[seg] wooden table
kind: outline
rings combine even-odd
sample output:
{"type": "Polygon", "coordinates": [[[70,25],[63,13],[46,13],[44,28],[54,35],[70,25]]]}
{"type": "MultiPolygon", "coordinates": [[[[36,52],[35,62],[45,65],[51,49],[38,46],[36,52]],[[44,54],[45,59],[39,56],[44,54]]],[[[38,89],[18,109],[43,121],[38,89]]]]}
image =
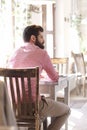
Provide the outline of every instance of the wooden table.
{"type": "Polygon", "coordinates": [[[68,92],[69,94],[69,89],[67,88],[69,88],[68,84],[68,80],[67,76],[60,76],[58,82],[49,81],[42,79],[40,81],[40,93],[43,94],[49,94],[52,99],[56,100],[57,96],[57,92],[62,89],[64,89],[65,93],[64,94],[66,104],[68,104],[69,99],[68,92]]]}
{"type": "Polygon", "coordinates": [[[75,75],[69,74],[71,75],[63,76],[59,76],[59,78],[58,82],[54,82],[49,80],[41,79],[40,82],[40,92],[42,95],[45,94],[47,95],[48,93],[52,99],[56,100],[58,95],[58,91],[62,90],[63,88],[64,90],[64,95],[65,103],[69,105],[70,97],[70,90],[69,85],[70,87],[70,81],[73,79],[75,79],[75,75]]]}

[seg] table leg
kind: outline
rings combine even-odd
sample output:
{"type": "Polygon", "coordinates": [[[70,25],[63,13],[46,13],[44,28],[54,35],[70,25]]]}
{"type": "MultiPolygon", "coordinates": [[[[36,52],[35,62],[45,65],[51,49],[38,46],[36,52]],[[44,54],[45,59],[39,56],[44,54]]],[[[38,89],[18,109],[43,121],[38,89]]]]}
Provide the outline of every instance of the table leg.
{"type": "Polygon", "coordinates": [[[64,88],[64,97],[65,101],[64,99],[65,104],[69,105],[70,101],[69,97],[70,98],[69,84],[69,81],[67,79],[67,86],[68,87],[64,88]]]}
{"type": "MultiPolygon", "coordinates": [[[[68,87],[64,88],[64,94],[65,104],[69,105],[70,101],[69,97],[70,98],[69,83],[69,80],[67,80],[67,86],[68,87]]],[[[65,130],[68,130],[68,119],[65,123],[65,130]]]]}

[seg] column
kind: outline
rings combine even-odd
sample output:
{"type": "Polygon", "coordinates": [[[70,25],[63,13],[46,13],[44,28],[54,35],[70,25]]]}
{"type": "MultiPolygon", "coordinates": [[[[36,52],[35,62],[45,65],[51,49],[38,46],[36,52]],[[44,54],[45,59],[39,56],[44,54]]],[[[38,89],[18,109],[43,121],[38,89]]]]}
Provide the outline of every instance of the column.
{"type": "Polygon", "coordinates": [[[56,48],[55,53],[55,57],[63,57],[64,55],[64,0],[56,0],[56,4],[55,15],[55,50],[56,48]]]}

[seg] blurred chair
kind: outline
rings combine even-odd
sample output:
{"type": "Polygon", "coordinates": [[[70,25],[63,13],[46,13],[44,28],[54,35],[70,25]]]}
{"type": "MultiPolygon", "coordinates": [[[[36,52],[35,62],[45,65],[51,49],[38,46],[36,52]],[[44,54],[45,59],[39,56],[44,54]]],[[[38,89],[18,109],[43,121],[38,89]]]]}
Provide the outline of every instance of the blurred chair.
{"type": "Polygon", "coordinates": [[[13,107],[16,119],[18,126],[24,127],[28,127],[28,130],[40,130],[40,126],[39,111],[39,68],[37,67],[33,68],[25,69],[10,69],[0,68],[0,76],[4,77],[5,82],[8,86],[10,90],[11,93],[10,94],[13,107]],[[32,91],[31,84],[32,84],[31,82],[34,78],[36,85],[36,92],[35,97],[36,95],[35,102],[34,101],[32,97],[32,91]],[[29,97],[26,97],[25,82],[26,79],[27,87],[27,96],[29,97]]]}
{"type": "MultiPolygon", "coordinates": [[[[54,67],[61,77],[62,76],[67,76],[68,72],[69,62],[69,58],[67,57],[65,58],[51,58],[52,64],[53,62],[54,67]]],[[[63,91],[59,91],[58,94],[57,100],[60,101],[64,102],[64,91],[62,90],[63,91]]]]}
{"type": "Polygon", "coordinates": [[[84,59],[83,53],[77,53],[71,52],[72,55],[74,59],[76,67],[76,72],[77,80],[76,84],[77,82],[77,93],[80,92],[80,94],[82,89],[82,93],[85,98],[86,94],[86,89],[87,81],[86,68],[85,64],[84,59]]]}
{"type": "Polygon", "coordinates": [[[58,71],[59,75],[67,75],[68,73],[68,68],[69,62],[69,58],[51,58],[51,60],[56,70],[58,71]]]}

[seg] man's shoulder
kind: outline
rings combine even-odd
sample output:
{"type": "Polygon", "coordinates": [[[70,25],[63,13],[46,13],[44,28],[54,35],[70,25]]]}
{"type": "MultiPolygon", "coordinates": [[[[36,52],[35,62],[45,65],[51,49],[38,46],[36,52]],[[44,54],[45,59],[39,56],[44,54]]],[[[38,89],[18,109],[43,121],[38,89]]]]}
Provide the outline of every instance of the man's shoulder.
{"type": "Polygon", "coordinates": [[[40,55],[45,56],[45,57],[49,55],[48,54],[47,51],[43,49],[39,49],[39,51],[40,55]]]}

